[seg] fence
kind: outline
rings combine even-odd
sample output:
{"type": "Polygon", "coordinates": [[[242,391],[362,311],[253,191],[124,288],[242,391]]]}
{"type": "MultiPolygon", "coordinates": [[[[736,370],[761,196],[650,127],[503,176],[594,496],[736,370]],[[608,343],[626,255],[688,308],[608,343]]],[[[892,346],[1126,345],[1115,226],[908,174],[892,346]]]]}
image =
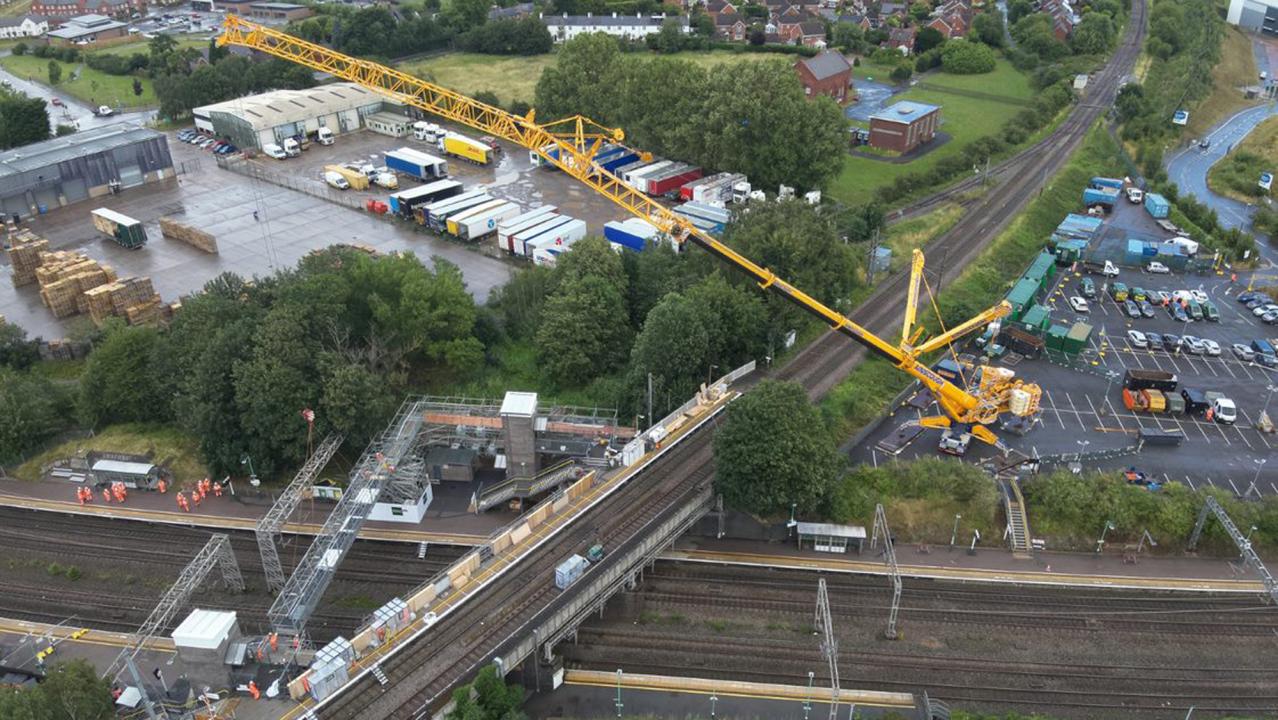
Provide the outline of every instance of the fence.
{"type": "MultiPolygon", "coordinates": [[[[194,159],[180,162],[174,167],[176,175],[183,175],[201,172],[203,163],[199,157],[194,159]]],[[[219,155],[219,159],[222,159],[219,155]]]]}
{"type": "Polygon", "coordinates": [[[256,162],[235,156],[217,156],[216,161],[218,167],[258,180],[299,192],[330,202],[359,210],[364,208],[358,197],[353,197],[314,180],[275,172],[264,168],[256,162]]]}

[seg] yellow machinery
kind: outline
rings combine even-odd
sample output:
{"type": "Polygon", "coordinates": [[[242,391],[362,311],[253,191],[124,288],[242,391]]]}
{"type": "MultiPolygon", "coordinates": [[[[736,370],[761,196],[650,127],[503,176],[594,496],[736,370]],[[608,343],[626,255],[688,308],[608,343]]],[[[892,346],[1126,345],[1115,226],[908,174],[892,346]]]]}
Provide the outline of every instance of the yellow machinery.
{"type": "Polygon", "coordinates": [[[680,245],[690,241],[752,278],[763,289],[777,293],[910,374],[931,391],[945,415],[922,419],[926,427],[947,427],[954,423],[971,426],[972,435],[990,444],[1002,446],[987,426],[1006,410],[1025,416],[1037,411],[1040,388],[1003,376],[1004,371],[984,373],[975,395],[937,375],[919,357],[1011,312],[1005,302],[916,347],[912,333],[922,275],[923,255],[915,250],[905,322],[900,347],[892,345],[740,254],[594,163],[592,158],[605,142],[622,142],[625,134],[619,129],[607,128],[581,116],[544,124],[537,123],[534,110],[521,117],[386,66],[345,55],[328,48],[228,14],[217,46],[234,44],[263,52],[368,88],[412,107],[520,145],[630,212],[658,227],[680,245]],[[986,382],[984,375],[1000,377],[986,382]]]}

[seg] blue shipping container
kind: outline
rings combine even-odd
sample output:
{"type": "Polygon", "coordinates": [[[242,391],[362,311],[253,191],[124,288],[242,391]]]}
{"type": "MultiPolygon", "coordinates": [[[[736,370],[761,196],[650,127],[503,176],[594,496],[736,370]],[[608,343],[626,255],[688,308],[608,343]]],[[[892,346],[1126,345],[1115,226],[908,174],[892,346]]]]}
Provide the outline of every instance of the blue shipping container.
{"type": "Polygon", "coordinates": [[[1083,205],[1090,207],[1098,205],[1112,207],[1116,202],[1118,195],[1118,190],[1111,188],[1089,188],[1084,189],[1083,196],[1083,205]]]}
{"type": "Polygon", "coordinates": [[[642,221],[627,221],[623,222],[611,221],[604,224],[604,238],[610,242],[635,251],[643,251],[648,241],[655,237],[658,233],[656,228],[642,221]]]}
{"type": "Polygon", "coordinates": [[[1170,207],[1168,202],[1162,195],[1155,193],[1149,193],[1145,195],[1144,204],[1145,208],[1154,219],[1163,219],[1168,218],[1170,207]]]}
{"type": "Polygon", "coordinates": [[[1093,177],[1090,182],[1092,187],[1097,188],[1101,188],[1105,187],[1119,189],[1123,188],[1124,181],[1120,179],[1101,177],[1093,177]]]}

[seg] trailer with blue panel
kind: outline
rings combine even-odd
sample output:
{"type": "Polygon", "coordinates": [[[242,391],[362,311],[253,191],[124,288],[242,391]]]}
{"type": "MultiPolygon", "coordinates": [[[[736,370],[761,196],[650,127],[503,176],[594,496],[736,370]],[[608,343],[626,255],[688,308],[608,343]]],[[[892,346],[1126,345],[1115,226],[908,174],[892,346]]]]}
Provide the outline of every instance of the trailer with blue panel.
{"type": "Polygon", "coordinates": [[[615,246],[635,251],[643,251],[649,242],[658,238],[660,234],[659,229],[643,220],[638,218],[632,218],[624,221],[611,221],[604,224],[604,238],[615,246]]]}
{"type": "Polygon", "coordinates": [[[1114,188],[1098,188],[1088,187],[1083,192],[1083,204],[1088,208],[1100,206],[1107,210],[1112,210],[1117,201],[1120,191],[1114,188]]]}
{"type": "Polygon", "coordinates": [[[464,188],[461,182],[451,180],[443,180],[390,194],[389,199],[389,205],[392,212],[406,217],[412,214],[413,208],[423,204],[427,204],[452,197],[462,193],[464,188]]]}
{"type": "Polygon", "coordinates": [[[391,151],[386,151],[384,155],[386,167],[394,171],[403,173],[424,181],[448,177],[448,162],[436,156],[406,147],[391,151]]]}

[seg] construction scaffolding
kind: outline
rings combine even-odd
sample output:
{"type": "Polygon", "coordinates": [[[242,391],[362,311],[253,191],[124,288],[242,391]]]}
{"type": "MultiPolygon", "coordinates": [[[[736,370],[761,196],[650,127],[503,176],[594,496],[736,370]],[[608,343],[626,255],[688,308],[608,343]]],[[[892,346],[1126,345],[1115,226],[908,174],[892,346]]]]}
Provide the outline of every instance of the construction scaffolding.
{"type": "Polygon", "coordinates": [[[402,404],[394,419],[383,433],[371,442],[350,474],[348,484],[336,506],[268,611],[268,617],[274,631],[284,636],[300,636],[337,569],[377,502],[415,501],[421,497],[425,468],[418,452],[424,441],[422,429],[426,419],[424,401],[409,401],[402,404]]]}
{"type": "Polygon", "coordinates": [[[838,643],[833,626],[826,582],[824,578],[820,578],[818,588],[817,603],[814,621],[814,627],[822,634],[821,647],[822,653],[828,663],[832,691],[829,716],[830,720],[837,720],[840,697],[840,685],[838,667],[838,643]]]}
{"type": "Polygon", "coordinates": [[[137,632],[135,641],[123,649],[103,674],[104,679],[113,680],[150,639],[167,627],[178,610],[183,607],[216,566],[220,568],[223,582],[228,589],[238,592],[244,591],[244,583],[230,543],[229,536],[225,534],[214,534],[196,556],[183,570],[178,578],[162,597],[159,602],[137,632]]]}
{"type": "Polygon", "coordinates": [[[1259,558],[1246,535],[1245,537],[1213,496],[1208,495],[1205,503],[1198,516],[1197,521],[1189,542],[1189,550],[1195,550],[1210,513],[1216,517],[1239,549],[1245,568],[1249,568],[1260,576],[1266,592],[1272,601],[1278,604],[1278,584],[1259,558]]]}
{"type": "Polygon", "coordinates": [[[902,589],[901,576],[895,555],[894,542],[889,530],[884,509],[882,504],[877,504],[875,512],[875,516],[872,534],[871,547],[875,548],[881,535],[884,539],[884,555],[889,568],[893,586],[893,597],[885,637],[889,639],[897,639],[896,627],[902,589]]]}
{"type": "Polygon", "coordinates": [[[276,546],[276,540],[288,519],[300,503],[307,489],[311,486],[319,472],[325,467],[344,440],[344,435],[330,434],[319,446],[280,495],[267,513],[260,519],[255,527],[255,533],[267,583],[272,593],[279,593],[284,587],[286,580],[276,546]]]}

